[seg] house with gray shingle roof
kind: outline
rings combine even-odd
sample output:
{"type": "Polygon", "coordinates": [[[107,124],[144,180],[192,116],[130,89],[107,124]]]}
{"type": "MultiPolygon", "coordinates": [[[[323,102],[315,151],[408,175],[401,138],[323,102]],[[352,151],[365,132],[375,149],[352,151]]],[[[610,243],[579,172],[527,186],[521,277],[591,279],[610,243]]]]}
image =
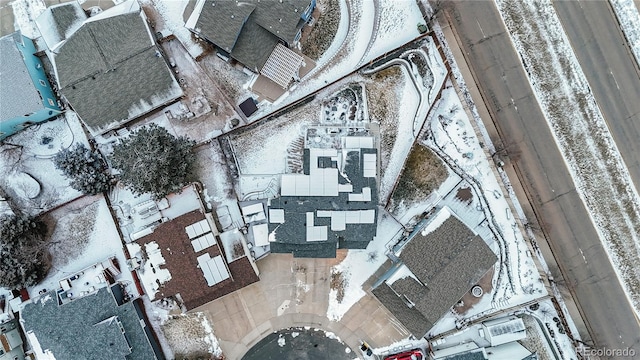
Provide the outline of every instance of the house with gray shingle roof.
{"type": "Polygon", "coordinates": [[[154,109],[172,102],[182,95],[182,90],[175,78],[162,54],[157,47],[143,11],[135,0],[129,0],[91,17],[83,19],[77,12],[77,6],[68,6],[54,9],[44,13],[39,19],[39,23],[54,28],[44,38],[49,47],[47,53],[53,65],[58,85],[62,95],[94,134],[101,134],[118,127],[154,109]]]}
{"type": "Polygon", "coordinates": [[[279,42],[292,47],[300,38],[302,27],[310,18],[315,6],[316,0],[199,0],[186,25],[192,32],[212,43],[218,48],[254,72],[260,72],[279,42]]]}
{"type": "Polygon", "coordinates": [[[346,136],[341,138],[341,149],[309,147],[304,149],[303,170],[302,174],[282,174],[280,196],[269,201],[268,218],[269,244],[271,253],[292,253],[295,257],[331,258],[336,256],[336,249],[365,249],[376,234],[377,228],[378,203],[377,182],[377,150],[374,146],[374,138],[369,136],[346,136]]]}
{"type": "Polygon", "coordinates": [[[442,316],[446,314],[492,267],[497,261],[496,255],[480,236],[476,234],[469,228],[449,209],[445,207],[438,212],[425,226],[412,233],[407,239],[394,249],[394,255],[398,260],[394,265],[374,286],[372,292],[385,307],[413,334],[418,337],[424,336],[442,316]]]}
{"type": "Polygon", "coordinates": [[[36,49],[32,40],[24,36],[19,31],[0,38],[0,88],[0,140],[1,140],[33,124],[46,121],[59,115],[62,111],[58,106],[58,102],[49,82],[40,59],[35,55],[36,49]]]}
{"type": "Polygon", "coordinates": [[[139,300],[126,301],[118,283],[110,286],[103,287],[93,293],[68,302],[61,302],[55,290],[51,290],[24,306],[20,313],[22,328],[36,353],[49,355],[56,359],[129,360],[150,360],[165,359],[154,337],[139,300]]]}

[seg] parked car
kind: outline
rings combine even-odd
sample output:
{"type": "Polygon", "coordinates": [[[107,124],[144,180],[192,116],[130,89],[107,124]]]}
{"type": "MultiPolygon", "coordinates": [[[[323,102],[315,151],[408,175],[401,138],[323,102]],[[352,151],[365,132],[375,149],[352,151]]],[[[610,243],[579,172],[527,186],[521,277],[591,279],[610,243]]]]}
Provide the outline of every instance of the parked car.
{"type": "Polygon", "coordinates": [[[401,353],[393,355],[388,356],[383,360],[421,360],[425,359],[425,355],[421,349],[415,349],[401,353]]]}

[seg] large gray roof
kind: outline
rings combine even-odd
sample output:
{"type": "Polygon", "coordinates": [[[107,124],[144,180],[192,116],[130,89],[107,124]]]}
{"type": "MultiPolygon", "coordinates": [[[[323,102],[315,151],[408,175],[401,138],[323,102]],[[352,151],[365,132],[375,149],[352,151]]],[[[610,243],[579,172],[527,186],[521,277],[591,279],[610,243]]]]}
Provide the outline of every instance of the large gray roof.
{"type": "MultiPolygon", "coordinates": [[[[419,281],[410,276],[397,280],[388,286],[400,296],[409,301],[389,301],[387,296],[380,299],[391,312],[399,318],[403,317],[410,301],[425,319],[424,327],[413,334],[421,337],[454,305],[463,297],[497,261],[497,257],[480,236],[476,235],[456,217],[452,215],[436,229],[424,236],[419,232],[405,245],[399,257],[419,281]]],[[[408,323],[407,328],[411,327],[416,328],[413,323],[408,323]]]]}
{"type": "Polygon", "coordinates": [[[303,23],[301,16],[305,9],[310,4],[310,0],[246,0],[242,1],[226,0],[205,0],[194,29],[197,33],[227,52],[234,58],[251,69],[258,70],[263,66],[273,49],[280,39],[288,43],[292,43],[303,23]]]}
{"type": "Polygon", "coordinates": [[[128,302],[118,306],[109,288],[105,287],[100,289],[94,294],[79,298],[64,305],[59,305],[55,291],[51,291],[32,303],[26,304],[21,313],[24,328],[26,332],[33,332],[43,350],[49,349],[57,359],[115,360],[119,359],[136,360],[152,360],[157,359],[141,323],[139,313],[133,303],[128,302]],[[119,326],[118,321],[122,324],[124,335],[119,326]]]}
{"type": "Polygon", "coordinates": [[[95,18],[90,18],[57,49],[54,62],[58,79],[62,93],[74,109],[94,133],[102,133],[179,97],[183,93],[152,39],[144,19],[138,7],[129,12],[108,16],[110,11],[120,11],[117,6],[103,12],[95,18]]]}
{"type": "Polygon", "coordinates": [[[22,41],[21,33],[14,33],[0,38],[0,121],[6,120],[43,109],[43,103],[32,81],[31,77],[23,60],[22,55],[17,47],[16,41],[22,41]]]}
{"type": "MultiPolygon", "coordinates": [[[[343,170],[348,176],[349,182],[353,187],[353,193],[361,193],[364,187],[369,187],[371,191],[371,200],[366,202],[358,201],[349,201],[349,193],[341,192],[336,196],[283,196],[270,200],[269,209],[283,209],[287,220],[283,223],[268,223],[269,232],[274,234],[275,242],[270,243],[270,251],[274,253],[292,253],[296,257],[330,258],[335,257],[337,248],[356,249],[365,249],[370,241],[375,237],[377,230],[377,214],[378,195],[376,178],[370,177],[364,177],[361,168],[364,154],[376,154],[377,150],[364,148],[357,152],[349,152],[358,156],[352,157],[353,162],[347,162],[343,170]],[[343,231],[331,231],[331,221],[329,217],[314,217],[314,226],[327,226],[327,241],[309,242],[306,238],[306,212],[317,212],[319,210],[335,211],[356,210],[375,210],[374,223],[348,224],[343,231]]],[[[310,163],[309,149],[304,149],[304,170],[307,175],[310,163]]],[[[346,184],[347,180],[339,174],[339,180],[340,184],[346,184]]]]}

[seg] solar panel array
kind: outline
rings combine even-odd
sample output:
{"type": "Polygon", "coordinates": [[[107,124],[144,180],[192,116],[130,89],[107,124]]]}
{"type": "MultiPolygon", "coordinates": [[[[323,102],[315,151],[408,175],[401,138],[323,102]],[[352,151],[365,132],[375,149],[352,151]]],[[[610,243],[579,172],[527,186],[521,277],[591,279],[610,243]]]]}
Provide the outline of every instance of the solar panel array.
{"type": "Polygon", "coordinates": [[[208,285],[208,286],[212,286],[224,280],[230,278],[229,273],[220,255],[211,258],[209,254],[205,253],[197,258],[198,264],[203,273],[208,285]]]}

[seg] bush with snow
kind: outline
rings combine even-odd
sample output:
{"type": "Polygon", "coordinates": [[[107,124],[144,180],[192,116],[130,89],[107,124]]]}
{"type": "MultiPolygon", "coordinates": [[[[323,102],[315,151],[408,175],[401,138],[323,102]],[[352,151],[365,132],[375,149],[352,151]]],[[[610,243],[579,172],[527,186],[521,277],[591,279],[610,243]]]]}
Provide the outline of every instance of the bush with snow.
{"type": "Polygon", "coordinates": [[[67,148],[57,153],[54,158],[55,167],[63,172],[65,176],[71,179],[71,187],[85,194],[93,195],[105,192],[110,189],[112,182],[112,177],[108,174],[106,165],[98,153],[85,147],[84,144],[79,143],[72,149],[67,148]]]}

